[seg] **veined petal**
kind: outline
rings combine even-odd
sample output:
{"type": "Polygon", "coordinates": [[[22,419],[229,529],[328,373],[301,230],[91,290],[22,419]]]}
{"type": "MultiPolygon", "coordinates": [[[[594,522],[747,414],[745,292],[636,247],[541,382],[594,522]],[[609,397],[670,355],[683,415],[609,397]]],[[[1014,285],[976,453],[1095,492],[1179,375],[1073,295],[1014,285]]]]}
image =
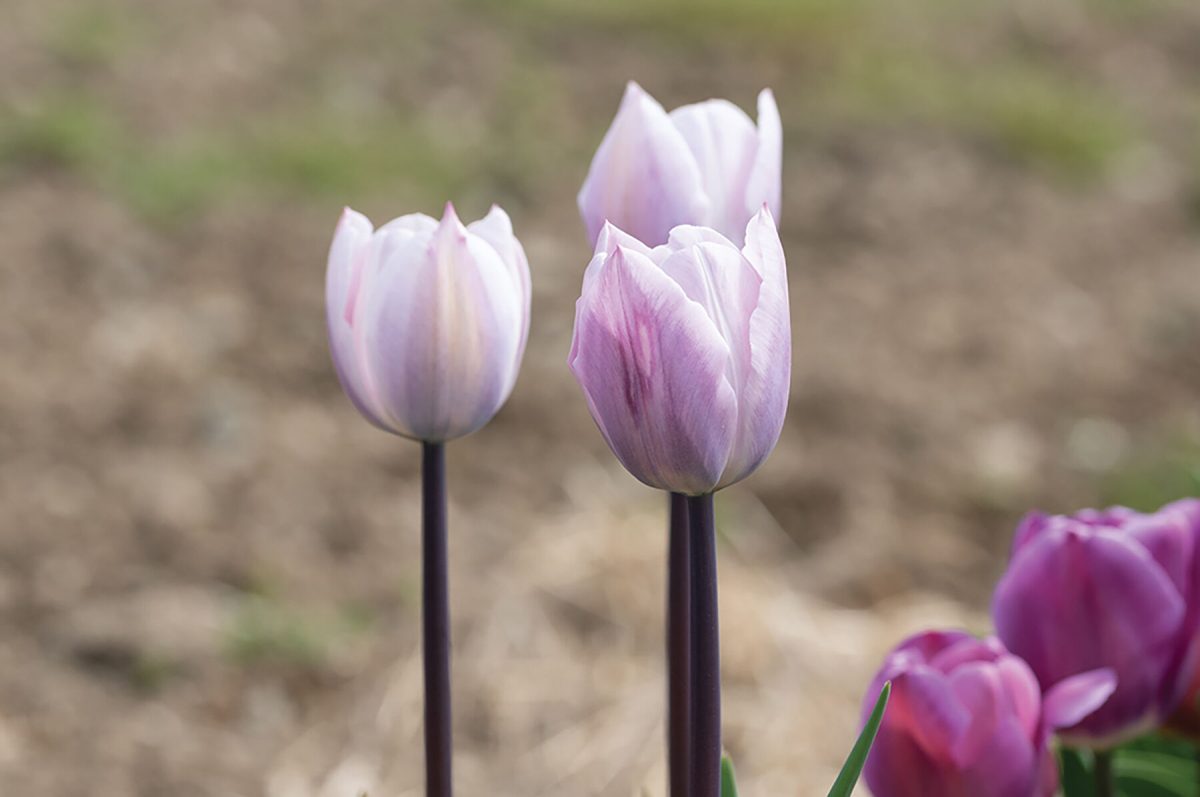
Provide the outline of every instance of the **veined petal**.
{"type": "Polygon", "coordinates": [[[521,294],[510,269],[493,246],[465,229],[450,206],[429,241],[418,235],[398,242],[381,265],[365,307],[363,347],[388,413],[401,432],[416,439],[438,441],[465,435],[485,424],[500,407],[512,385],[523,328],[521,294]]]}
{"type": "Polygon", "coordinates": [[[764,202],[768,205],[775,219],[780,218],[781,210],[782,157],[782,126],[779,112],[773,93],[770,89],[765,89],[758,95],[758,146],[745,193],[745,211],[747,218],[757,211],[764,202]]]}
{"type": "Polygon", "coordinates": [[[709,211],[709,199],[705,194],[699,170],[685,140],[672,123],[662,106],[635,83],[630,81],[613,124],[600,144],[577,200],[591,241],[594,245],[605,222],[609,221],[650,246],[664,242],[671,228],[681,223],[695,223],[705,220],[709,211]]]}
{"type": "Polygon", "coordinates": [[[786,266],[778,232],[769,211],[764,207],[749,223],[746,230],[745,260],[755,267],[762,279],[756,307],[751,317],[749,329],[750,363],[743,386],[739,390],[738,432],[722,486],[729,485],[746,477],[764,461],[777,442],[784,423],[790,392],[791,366],[791,333],[786,266]]]}
{"type": "Polygon", "coordinates": [[[740,108],[723,99],[714,99],[680,107],[670,113],[670,118],[685,140],[697,163],[705,191],[711,202],[709,224],[724,235],[741,243],[747,219],[758,208],[746,209],[748,184],[759,147],[759,135],[750,119],[740,108]]]}
{"type": "Polygon", "coordinates": [[[325,292],[327,325],[331,353],[337,375],[344,391],[361,414],[373,424],[385,430],[389,429],[363,370],[361,354],[356,348],[353,322],[353,309],[361,288],[362,275],[371,245],[373,229],[371,222],[364,216],[346,207],[339,221],[328,257],[325,292]]]}
{"type": "Polygon", "coordinates": [[[584,392],[594,419],[617,457],[634,476],[653,487],[690,494],[708,493],[716,485],[728,459],[736,417],[736,397],[725,375],[730,350],[700,305],[688,299],[681,288],[644,255],[618,247],[578,303],[574,338],[569,364],[584,392]]]}

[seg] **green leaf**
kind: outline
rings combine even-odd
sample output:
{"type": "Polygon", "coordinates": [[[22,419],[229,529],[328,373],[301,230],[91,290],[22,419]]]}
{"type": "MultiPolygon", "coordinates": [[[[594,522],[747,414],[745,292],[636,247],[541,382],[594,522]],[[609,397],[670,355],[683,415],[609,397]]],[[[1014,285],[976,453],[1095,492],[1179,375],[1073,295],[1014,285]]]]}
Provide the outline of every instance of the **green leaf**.
{"type": "Polygon", "coordinates": [[[1059,752],[1061,764],[1061,784],[1063,797],[1093,797],[1095,791],[1094,782],[1091,772],[1091,758],[1089,754],[1073,749],[1063,747],[1059,752]]]}
{"type": "Polygon", "coordinates": [[[731,758],[727,755],[723,755],[721,765],[721,797],[737,797],[737,789],[735,779],[734,767],[731,758]]]}
{"type": "Polygon", "coordinates": [[[857,782],[882,720],[891,690],[891,682],[885,682],[873,711],[854,745],[827,797],[849,797],[857,782]]]}

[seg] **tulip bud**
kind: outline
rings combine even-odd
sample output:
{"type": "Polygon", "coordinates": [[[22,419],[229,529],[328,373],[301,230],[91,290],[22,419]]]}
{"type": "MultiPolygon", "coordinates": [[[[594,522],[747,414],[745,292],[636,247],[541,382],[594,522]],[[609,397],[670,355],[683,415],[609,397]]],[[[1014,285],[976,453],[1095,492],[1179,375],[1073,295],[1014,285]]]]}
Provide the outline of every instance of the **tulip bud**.
{"type": "Polygon", "coordinates": [[[884,681],[892,681],[891,697],[865,767],[865,779],[875,797],[1051,797],[1058,787],[1058,772],[1048,741],[1053,729],[1075,723],[1110,696],[1116,679],[1108,669],[1084,673],[1058,684],[1043,697],[1035,676],[1022,660],[1008,652],[997,638],[980,640],[962,632],[930,632],[915,635],[898,646],[887,658],[866,694],[862,719],[867,719],[884,681]]]}
{"type": "Polygon", "coordinates": [[[485,218],[464,227],[449,203],[440,222],[423,214],[407,214],[375,230],[367,218],[347,208],[340,219],[329,254],[326,282],[327,323],[332,356],[342,387],[363,416],[381,429],[423,441],[443,441],[465,435],[483,426],[507,399],[515,382],[529,329],[530,281],[527,259],[504,211],[495,206],[485,218]]]}
{"type": "Polygon", "coordinates": [[[1013,653],[1026,660],[1044,688],[1077,673],[1101,667],[1112,668],[1117,678],[1117,690],[1101,708],[1061,733],[1070,743],[1104,750],[1157,726],[1178,705],[1196,662],[1200,604],[1200,500],[1173,503],[1150,515],[1118,507],[1103,511],[1086,510],[1073,516],[1028,515],[1018,528],[1011,562],[996,591],[992,608],[998,635],[1013,653]]]}
{"type": "Polygon", "coordinates": [[[786,411],[790,378],[790,330],[785,262],[776,227],[765,206],[746,227],[746,246],[741,249],[711,229],[685,226],[672,230],[667,244],[652,249],[610,225],[602,231],[596,253],[585,274],[583,292],[577,304],[573,343],[568,362],[585,394],[592,415],[614,453],[635,477],[656,488],[692,495],[703,494],[745,478],[767,457],[778,439],[786,411]]]}
{"type": "Polygon", "coordinates": [[[669,113],[637,84],[630,81],[615,120],[599,147],[577,201],[591,241],[595,244],[607,220],[650,246],[665,243],[672,228],[685,224],[708,226],[740,245],[747,221],[766,203],[777,217],[780,209],[782,149],[781,122],[772,92],[768,88],[759,93],[757,127],[742,110],[725,100],[713,100],[681,107],[669,113]]]}

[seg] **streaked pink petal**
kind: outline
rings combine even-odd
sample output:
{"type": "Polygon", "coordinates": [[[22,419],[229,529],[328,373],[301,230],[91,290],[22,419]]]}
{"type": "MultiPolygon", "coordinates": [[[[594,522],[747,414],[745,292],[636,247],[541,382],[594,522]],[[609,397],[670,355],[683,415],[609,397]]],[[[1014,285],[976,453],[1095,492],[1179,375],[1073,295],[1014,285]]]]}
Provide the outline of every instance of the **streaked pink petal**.
{"type": "Polygon", "coordinates": [[[708,492],[715,486],[728,459],[736,416],[736,397],[725,376],[729,348],[702,308],[685,297],[683,290],[644,255],[619,247],[578,302],[573,347],[568,363],[584,391],[593,417],[616,455],[633,475],[653,487],[692,494],[708,492]]]}

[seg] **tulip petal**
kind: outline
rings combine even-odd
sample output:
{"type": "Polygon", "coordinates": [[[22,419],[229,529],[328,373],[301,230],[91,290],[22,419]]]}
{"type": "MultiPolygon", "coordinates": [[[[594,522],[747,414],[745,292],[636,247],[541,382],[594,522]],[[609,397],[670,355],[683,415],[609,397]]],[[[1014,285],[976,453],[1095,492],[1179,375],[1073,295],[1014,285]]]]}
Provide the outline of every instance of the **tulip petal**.
{"type": "MultiPolygon", "coordinates": [[[[944,764],[932,758],[914,738],[909,726],[891,723],[886,714],[867,759],[863,774],[865,781],[874,797],[924,797],[957,794],[952,790],[958,774],[947,769],[944,764]]],[[[889,704],[888,713],[893,710],[889,704]]]]}
{"type": "Polygon", "coordinates": [[[999,719],[993,726],[985,745],[980,748],[978,757],[973,760],[970,769],[960,776],[958,788],[942,794],[976,797],[1027,797],[1034,793],[1042,774],[1038,766],[1040,762],[1035,756],[1034,742],[1019,724],[1014,717],[1008,716],[999,719]]]}
{"type": "Polygon", "coordinates": [[[363,367],[361,354],[356,346],[352,311],[360,291],[363,272],[371,244],[373,229],[369,219],[347,207],[341,216],[329,253],[326,277],[326,317],[331,353],[337,375],[344,391],[361,414],[374,425],[385,430],[390,429],[369,384],[369,377],[363,367]]]}
{"type": "Polygon", "coordinates": [[[989,663],[975,661],[967,663],[957,668],[947,676],[949,687],[965,710],[967,721],[951,748],[953,759],[959,767],[966,768],[978,759],[984,748],[992,739],[997,724],[1003,716],[1002,711],[1008,701],[1003,691],[1004,685],[997,668],[989,663]]]}
{"type": "Polygon", "coordinates": [[[1040,511],[1034,511],[1025,515],[1018,525],[1014,535],[1014,539],[1011,552],[1014,557],[1019,550],[1042,534],[1051,524],[1050,516],[1040,511]]]}
{"type": "MultiPolygon", "coordinates": [[[[523,356],[528,337],[530,319],[531,289],[531,277],[527,258],[524,249],[519,240],[515,237],[510,219],[506,212],[497,205],[493,205],[487,216],[468,225],[466,229],[489,243],[497,252],[509,270],[510,276],[517,288],[521,303],[522,313],[522,324],[520,342],[516,356],[518,367],[523,356]]],[[[513,377],[515,382],[517,369],[513,369],[513,377]]]]}
{"type": "Polygon", "coordinates": [[[484,425],[501,405],[514,379],[522,327],[520,290],[498,252],[482,238],[467,231],[450,207],[429,241],[419,235],[396,241],[374,275],[363,318],[364,351],[391,420],[402,433],[417,439],[439,441],[464,435],[484,425]]]}
{"type": "Polygon", "coordinates": [[[758,467],[773,449],[783,428],[789,398],[791,375],[791,333],[786,265],[777,229],[765,206],[747,225],[744,257],[756,268],[762,280],[757,305],[750,319],[750,364],[745,383],[739,394],[738,432],[722,486],[741,480],[758,467]]]}
{"type": "Polygon", "coordinates": [[[1046,691],[1043,700],[1043,721],[1048,729],[1068,728],[1081,722],[1105,703],[1117,688],[1117,677],[1111,669],[1101,668],[1063,679],[1046,691]]]}
{"type": "Polygon", "coordinates": [[[729,349],[701,306],[687,299],[682,289],[643,254],[619,247],[578,302],[573,347],[568,363],[584,391],[594,419],[617,457],[634,476],[653,487],[691,494],[708,493],[716,485],[728,459],[736,417],[736,397],[725,375],[729,349]]]}
{"type": "Polygon", "coordinates": [[[893,690],[888,712],[894,712],[894,720],[907,726],[913,737],[927,754],[936,760],[958,763],[954,753],[971,725],[972,718],[967,707],[951,687],[946,677],[927,668],[915,667],[899,674],[893,681],[893,690]]]}
{"type": "Polygon", "coordinates": [[[765,89],[758,95],[758,145],[755,159],[746,188],[744,213],[748,219],[764,202],[768,205],[774,218],[779,219],[781,211],[782,152],[783,152],[781,119],[773,93],[770,89],[765,89]]]}
{"type": "Polygon", "coordinates": [[[649,246],[666,242],[670,228],[679,224],[700,222],[708,217],[709,205],[698,167],[683,137],[671,122],[663,107],[635,83],[630,81],[615,119],[598,148],[578,197],[578,204],[586,225],[589,239],[594,245],[605,222],[610,221],[649,246]]]}
{"type": "Polygon", "coordinates": [[[747,115],[740,108],[723,99],[715,99],[680,107],[670,113],[670,118],[687,143],[698,166],[704,188],[711,202],[709,225],[740,244],[747,220],[758,207],[746,208],[747,186],[759,147],[758,131],[747,115]]]}
{"type": "Polygon", "coordinates": [[[1026,660],[1044,688],[1079,673],[1110,666],[1119,680],[1115,695],[1086,720],[1086,733],[1098,738],[1136,726],[1154,705],[1155,697],[1172,652],[1175,635],[1184,614],[1184,603],[1168,577],[1142,546],[1109,529],[1058,525],[1019,550],[997,588],[993,602],[993,613],[998,635],[1012,652],[1026,660]]]}
{"type": "Polygon", "coordinates": [[[687,297],[702,307],[730,349],[726,376],[735,393],[740,396],[748,379],[751,365],[750,320],[758,302],[761,278],[753,267],[733,245],[703,242],[686,249],[678,250],[662,263],[662,270],[682,288],[687,297]]]}
{"type": "Polygon", "coordinates": [[[1037,737],[1042,717],[1042,696],[1037,678],[1024,661],[1013,655],[1006,654],[995,662],[999,675],[1003,682],[1009,708],[1030,740],[1037,737]]]}

